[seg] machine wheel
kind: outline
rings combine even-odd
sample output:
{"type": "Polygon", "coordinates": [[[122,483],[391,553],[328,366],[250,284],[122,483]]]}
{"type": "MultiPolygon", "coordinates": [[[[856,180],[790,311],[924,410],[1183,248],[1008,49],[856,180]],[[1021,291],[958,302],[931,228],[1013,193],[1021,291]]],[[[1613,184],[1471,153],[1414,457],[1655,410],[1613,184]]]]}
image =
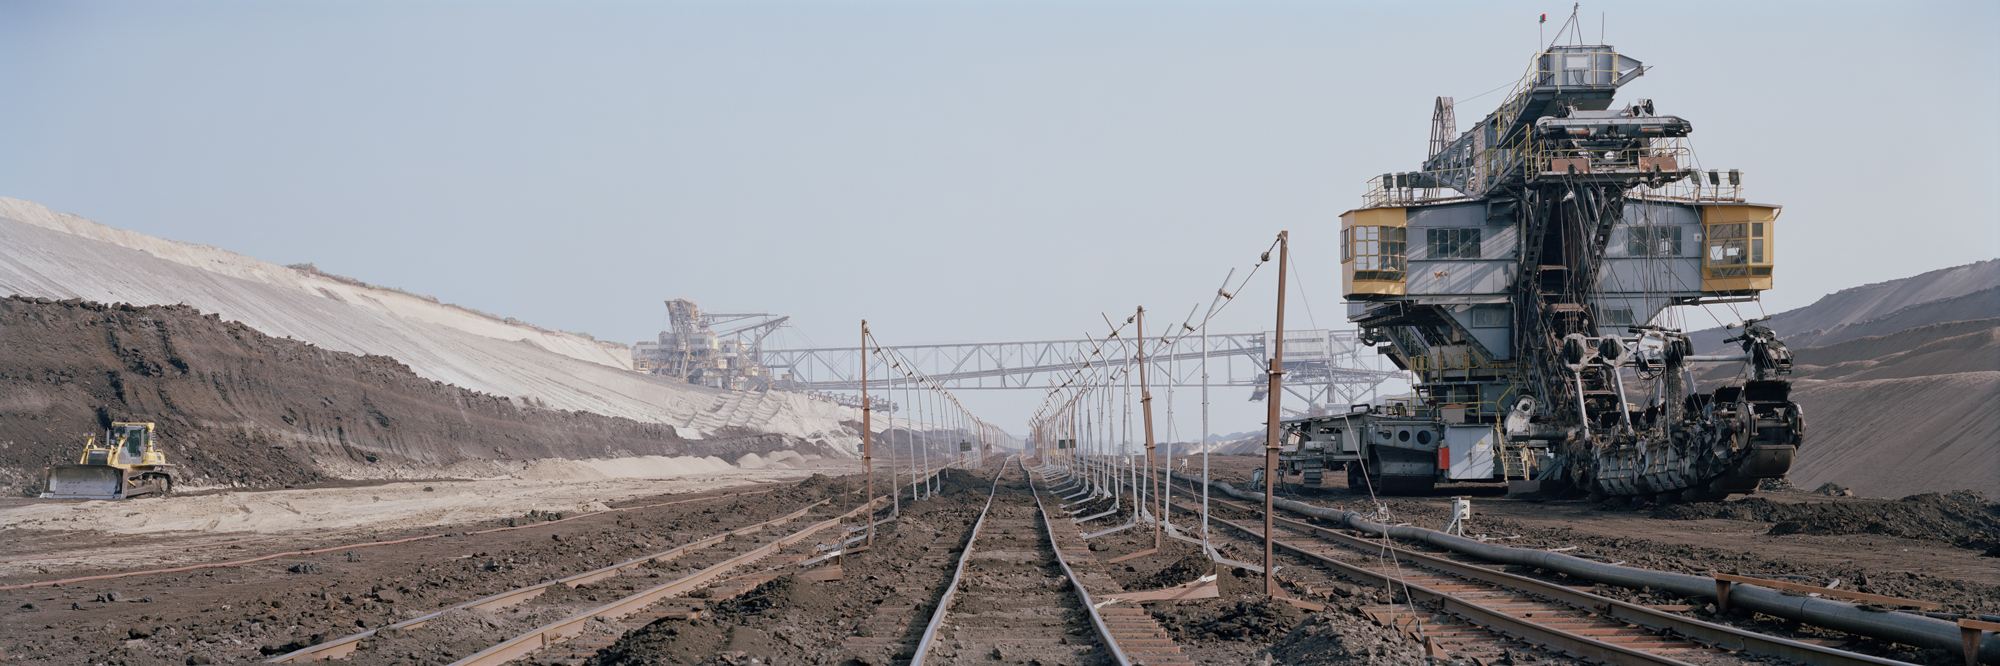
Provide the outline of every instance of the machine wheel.
{"type": "Polygon", "coordinates": [[[172,488],[172,479],[170,475],[162,473],[149,473],[138,477],[141,482],[156,488],[146,494],[160,497],[165,497],[170,495],[172,488]]]}

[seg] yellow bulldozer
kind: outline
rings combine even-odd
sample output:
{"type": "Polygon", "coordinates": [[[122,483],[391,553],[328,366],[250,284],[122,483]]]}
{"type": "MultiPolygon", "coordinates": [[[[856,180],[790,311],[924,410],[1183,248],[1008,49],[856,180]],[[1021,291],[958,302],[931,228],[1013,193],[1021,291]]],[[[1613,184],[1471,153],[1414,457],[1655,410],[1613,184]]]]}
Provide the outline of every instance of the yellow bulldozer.
{"type": "Polygon", "coordinates": [[[48,470],[41,498],[123,499],[145,495],[165,496],[170,493],[173,481],[162,453],[153,442],[154,423],[115,422],[100,441],[99,436],[89,436],[77,464],[52,466],[48,470]]]}

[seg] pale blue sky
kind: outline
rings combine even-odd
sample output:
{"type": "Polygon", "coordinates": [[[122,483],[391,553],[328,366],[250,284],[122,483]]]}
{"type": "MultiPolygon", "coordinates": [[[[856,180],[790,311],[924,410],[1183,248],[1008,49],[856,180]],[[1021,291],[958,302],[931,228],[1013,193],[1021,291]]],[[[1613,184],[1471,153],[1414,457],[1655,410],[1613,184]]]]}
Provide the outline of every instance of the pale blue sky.
{"type": "MultiPolygon", "coordinates": [[[[794,340],[846,345],[865,316],[887,342],[1019,340],[1101,333],[1100,313],[1140,305],[1177,314],[1206,299],[1227,268],[1248,265],[1278,229],[1290,229],[1317,324],[1341,324],[1333,241],[1339,212],[1356,206],[1369,175],[1418,168],[1434,95],[1458,96],[1462,127],[1493,108],[1502,93],[1466,99],[1519,78],[1537,41],[1535,15],[1568,16],[1567,3],[982,3],[4,2],[0,8],[0,191],[115,226],[326,270],[557,328],[632,343],[659,330],[663,299],[684,296],[716,310],[765,310],[795,315],[794,340]]],[[[1751,199],[1787,206],[1778,234],[1779,286],[1765,300],[1770,312],[1801,306],[1830,291],[2000,255],[2000,11],[1991,3],[1618,3],[1583,7],[1590,42],[1605,12],[1609,43],[1655,68],[1620,94],[1692,120],[1703,166],[1745,170],[1751,199]]],[[[1250,331],[1270,326],[1269,281],[1248,292],[1216,329],[1250,331]]],[[[1037,397],[983,392],[966,400],[1016,431],[1037,397]]],[[[1234,388],[1218,395],[1218,431],[1251,429],[1262,415],[1234,388]]]]}

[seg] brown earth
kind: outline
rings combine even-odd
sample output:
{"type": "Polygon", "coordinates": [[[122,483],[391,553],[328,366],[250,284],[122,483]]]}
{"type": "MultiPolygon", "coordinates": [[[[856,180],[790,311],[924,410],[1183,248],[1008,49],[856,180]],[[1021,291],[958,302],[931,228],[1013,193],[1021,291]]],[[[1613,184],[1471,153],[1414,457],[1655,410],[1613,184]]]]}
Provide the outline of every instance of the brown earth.
{"type": "MultiPolygon", "coordinates": [[[[290,556],[240,566],[0,591],[0,655],[33,663],[160,665],[250,662],[431,612],[491,594],[597,568],[788,513],[825,498],[849,508],[858,504],[860,479],[816,477],[764,494],[729,496],[741,489],[637,499],[617,504],[635,506],[704,496],[714,499],[544,524],[545,514],[461,525],[447,537],[312,556],[290,556]],[[511,523],[536,527],[476,535],[467,533],[511,523]]],[[[445,663],[483,647],[480,642],[549,618],[471,612],[455,614],[411,637],[385,636],[355,663],[445,663]]],[[[246,544],[204,557],[223,561],[332,543],[302,536],[297,539],[246,544]]],[[[436,533],[428,529],[369,531],[339,535],[337,543],[380,541],[436,533]]],[[[101,568],[55,562],[56,573],[70,577],[106,573],[101,568]]],[[[49,579],[48,573],[25,572],[0,579],[0,586],[49,579]]],[[[605,589],[562,589],[584,601],[614,593],[605,589]]],[[[61,540],[92,539],[90,535],[66,534],[61,540]]]]}
{"type": "MultiPolygon", "coordinates": [[[[1970,492],[1915,496],[1897,500],[1790,492],[1761,493],[1722,502],[1673,505],[1595,504],[1582,499],[1536,500],[1508,498],[1503,484],[1447,483],[1428,496],[1372,498],[1345,488],[1340,475],[1331,475],[1332,487],[1316,490],[1288,488],[1283,493],[1299,501],[1367,514],[1386,507],[1393,521],[1437,529],[1447,522],[1451,497],[1471,497],[1475,515],[1467,530],[1506,545],[1541,548],[1577,547],[1567,552],[1645,568],[1698,575],[1714,572],[1799,577],[1798,582],[1839,588],[1942,603],[1949,612],[2000,615],[2000,563],[1985,546],[2000,515],[2000,505],[1970,492]]],[[[1851,641],[1848,649],[1943,666],[1963,658],[1863,639],[1765,617],[1721,617],[1699,613],[1705,601],[1658,599],[1648,592],[1598,586],[1598,594],[1627,599],[1655,599],[1648,603],[1692,603],[1702,619],[1729,622],[1776,635],[1851,641]]],[[[1260,456],[1211,456],[1215,478],[1240,485],[1263,463],[1260,456]]],[[[1199,456],[1189,466],[1198,469],[1199,456]]]]}
{"type": "MultiPolygon", "coordinates": [[[[881,529],[871,550],[845,558],[843,581],[813,584],[789,577],[777,579],[734,600],[710,604],[711,616],[698,620],[663,619],[630,634],[589,662],[594,665],[657,664],[887,664],[910,656],[900,645],[913,644],[925,627],[990,488],[991,468],[976,474],[949,470],[941,494],[903,507],[902,519],[881,529]],[[857,636],[902,638],[895,648],[852,639],[857,636]]],[[[1223,598],[1187,602],[1146,604],[1194,661],[1201,664],[1243,664],[1266,658],[1272,645],[1292,633],[1308,614],[1257,595],[1259,583],[1239,570],[1221,580],[1223,598]]],[[[1105,566],[1127,590],[1143,590],[1187,582],[1214,569],[1204,557],[1182,542],[1166,540],[1163,553],[1105,566]]],[[[947,636],[932,656],[946,663],[1095,663],[1039,653],[1034,646],[993,650],[955,643],[947,636]]],[[[1153,546],[1151,535],[1137,528],[1092,540],[1092,554],[1101,561],[1153,546]]],[[[991,611],[996,603],[977,597],[977,580],[959,593],[959,611],[991,611]]],[[[1065,635],[1085,643],[1092,641],[1088,627],[1068,617],[1065,635]]],[[[1401,641],[1395,634],[1369,625],[1368,632],[1380,632],[1380,641],[1401,641]]],[[[1024,617],[1026,623],[1056,621],[1024,617]]],[[[1000,529],[990,516],[987,529],[1000,529]]],[[[1102,528],[1117,522],[1107,517],[1102,528]]]]}
{"type": "Polygon", "coordinates": [[[12,495],[37,489],[44,466],[72,462],[86,434],[104,429],[111,421],[153,421],[181,486],[277,487],[356,478],[427,478],[505,474],[495,462],[548,458],[612,458],[649,455],[737,456],[791,448],[818,455],[832,453],[779,435],[729,430],[700,440],[683,440],[672,426],[580,412],[550,410],[425,379],[390,357],[335,352],[291,339],[272,338],[246,326],[182,306],[138,306],[12,297],[0,299],[0,489],[12,495]]]}
{"type": "Polygon", "coordinates": [[[1869,500],[1835,503],[1786,503],[1754,496],[1735,501],[1663,505],[1652,511],[1655,518],[1674,520],[1721,519],[1773,523],[1766,535],[1806,534],[1835,536],[1842,535],[1875,534],[1943,543],[2000,557],[2000,506],[1986,500],[1982,495],[1968,490],[1948,494],[1928,493],[1891,501],[1869,500]]]}
{"type": "MultiPolygon", "coordinates": [[[[859,488],[861,478],[815,479],[785,491],[588,518],[524,530],[467,536],[493,521],[454,529],[458,536],[357,551],[356,562],[339,555],[289,557],[240,567],[0,592],[0,654],[46,663],[180,664],[195,656],[221,663],[282,652],[500,591],[618,561],[794,510],[815,499],[859,488]]],[[[1956,612],[2000,613],[2000,569],[1960,543],[1952,524],[1991,525],[1995,507],[1971,493],[1890,500],[1785,492],[1730,502],[1644,507],[1506,499],[1497,483],[1452,486],[1431,497],[1369,499],[1335,488],[1295,496],[1327,506],[1373,511],[1378,500],[1398,520],[1426,526],[1442,524],[1448,492],[1475,497],[1474,531],[1513,545],[1580,548],[1571,552],[1672,571],[1799,575],[1821,584],[1840,577],[1843,588],[1938,601],[1956,612]],[[1913,529],[1902,533],[1877,532],[1860,521],[1877,515],[1913,529]],[[1795,533],[1773,527],[1790,522],[1806,526],[1795,533]]],[[[844,580],[822,584],[784,577],[733,599],[710,602],[710,616],[697,621],[662,620],[629,635],[593,663],[608,664],[884,663],[894,655],[872,651],[849,637],[896,636],[914,639],[928,617],[991,483],[989,475],[947,471],[937,496],[917,503],[903,497],[901,520],[883,525],[871,550],[846,557],[844,580]]],[[[1197,663],[1420,663],[1421,644],[1371,623],[1356,611],[1364,604],[1389,602],[1387,595],[1347,586],[1343,601],[1311,614],[1259,597],[1260,577],[1232,569],[1221,575],[1221,598],[1147,606],[1197,663]]],[[[439,663],[553,618],[503,612],[453,614],[416,634],[377,638],[363,663],[439,663]]],[[[1123,586],[1136,590],[1185,582],[1207,570],[1206,561],[1183,543],[1167,539],[1164,552],[1107,567],[1123,586]]],[[[1854,638],[1763,618],[1695,610],[1695,615],[1781,635],[1854,642],[1854,638]]],[[[1136,529],[1092,540],[1099,561],[1152,545],[1150,536],[1136,529]]],[[[1862,640],[1851,648],[1941,666],[1950,659],[1862,640]]],[[[1240,482],[1259,459],[1216,456],[1217,477],[1240,482]]],[[[1653,604],[1702,602],[1599,586],[1598,593],[1653,604]]],[[[300,547],[281,542],[246,544],[237,557],[300,547]]],[[[607,601],[620,591],[585,587],[556,593],[607,601]]],[[[357,542],[404,535],[386,530],[340,536],[357,542]]],[[[1195,518],[1179,512],[1176,522],[1192,529],[1195,518]]],[[[1548,660],[1548,655],[1522,654],[1517,661],[1548,660]]],[[[33,576],[23,572],[0,583],[23,582],[33,576]]],[[[62,571],[63,576],[96,573],[88,568],[62,571]]]]}
{"type": "Polygon", "coordinates": [[[871,549],[842,558],[843,580],[816,584],[790,576],[773,580],[734,599],[708,604],[709,616],[694,620],[663,619],[626,635],[588,662],[593,665],[636,664],[675,664],[782,663],[883,663],[891,649],[849,643],[849,636],[897,636],[913,643],[923,629],[991,488],[991,477],[962,470],[946,470],[937,494],[913,503],[905,496],[899,520],[879,527],[871,549]]]}

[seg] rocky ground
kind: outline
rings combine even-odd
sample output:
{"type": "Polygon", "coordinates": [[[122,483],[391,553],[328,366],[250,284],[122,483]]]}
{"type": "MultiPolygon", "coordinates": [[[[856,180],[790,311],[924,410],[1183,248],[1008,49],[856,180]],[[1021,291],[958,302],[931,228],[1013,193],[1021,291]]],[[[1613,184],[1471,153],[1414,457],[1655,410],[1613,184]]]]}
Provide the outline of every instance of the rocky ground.
{"type": "MultiPolygon", "coordinates": [[[[1502,484],[1451,484],[1423,497],[1370,497],[1349,491],[1336,477],[1335,487],[1314,490],[1286,488],[1287,497],[1326,507],[1370,513],[1386,510],[1389,520],[1438,529],[1447,522],[1450,498],[1471,497],[1475,515],[1466,532],[1521,547],[1576,548],[1566,552],[1646,568],[1699,575],[1714,572],[1795,577],[1797,582],[1942,603],[1948,612],[2000,615],[2000,561],[1992,547],[2000,531],[2000,505],[1970,491],[1892,499],[1857,497],[1836,486],[1808,491],[1774,483],[1777,489],[1720,502],[1636,506],[1618,502],[1592,503],[1583,498],[1509,499],[1502,484]]],[[[1901,660],[1942,665],[1963,662],[1960,656],[1877,643],[1762,616],[1717,616],[1704,600],[1683,600],[1649,592],[1598,586],[1598,594],[1656,604],[1692,604],[1698,618],[1738,624],[1757,631],[1825,640],[1853,641],[1846,649],[1873,652],[1901,660]]],[[[1257,456],[1212,456],[1217,479],[1243,483],[1263,461],[1257,456]]]]}
{"type": "MultiPolygon", "coordinates": [[[[826,498],[852,507],[858,500],[859,477],[817,477],[775,488],[736,487],[608,502],[610,509],[693,499],[701,501],[579,517],[535,510],[513,517],[435,527],[372,530],[310,540],[310,547],[428,537],[406,542],[313,555],[289,555],[243,565],[0,591],[0,660],[28,663],[193,664],[255,661],[351,633],[388,624],[498,592],[588,570],[789,513],[826,498]],[[505,526],[527,526],[522,529],[473,534],[505,526]]],[[[445,663],[468,654],[474,644],[508,628],[527,628],[549,618],[492,617],[474,611],[447,618],[440,630],[464,624],[451,641],[431,637],[402,651],[378,651],[374,663],[445,663]]],[[[86,560],[53,560],[0,577],[0,586],[137,569],[144,563],[126,560],[114,569],[86,560]]],[[[148,553],[155,560],[227,561],[301,549],[299,540],[277,539],[203,548],[196,559],[183,550],[148,553]]],[[[38,550],[90,548],[101,534],[76,532],[32,545],[38,550]]],[[[564,591],[592,602],[616,591],[580,588],[564,591]]],[[[145,546],[145,539],[130,536],[124,546],[145,546]]]]}
{"type": "MultiPolygon", "coordinates": [[[[777,579],[735,600],[710,604],[711,615],[695,621],[664,619],[630,635],[592,660],[591,664],[889,664],[908,657],[907,646],[920,635],[985,498],[990,477],[952,471],[938,496],[904,507],[904,519],[880,532],[872,550],[846,558],[842,582],[812,583],[791,577],[777,579]]],[[[1312,613],[1262,596],[1260,579],[1232,568],[1219,580],[1222,596],[1213,599],[1148,603],[1146,607],[1197,664],[1353,663],[1426,664],[1419,643],[1364,619],[1353,606],[1312,613]]],[[[1171,539],[1163,541],[1161,552],[1109,566],[1114,578],[1129,590],[1147,590],[1188,582],[1214,569],[1195,547],[1171,539]]],[[[1040,664],[1093,664],[1095,656],[1057,658],[1028,647],[967,650],[945,643],[935,655],[947,663],[1040,664]]],[[[1153,547],[1152,533],[1135,529],[1094,539],[1090,550],[1101,561],[1153,547]]],[[[1068,632],[1078,643],[1090,643],[1091,637],[1079,625],[1068,632]]],[[[1086,524],[1097,529],[1116,526],[1109,517],[1103,525],[1086,524]]]]}
{"type": "MultiPolygon", "coordinates": [[[[22,663],[194,664],[251,661],[512,588],[580,572],[774,517],[837,494],[858,502],[859,475],[754,486],[733,478],[686,482],[669,494],[611,494],[603,484],[552,484],[532,496],[495,494],[519,515],[418,511],[358,528],[221,534],[170,530],[114,532],[42,525],[13,526],[0,553],[0,586],[111,572],[225,561],[345,544],[425,537],[414,541],[311,555],[287,555],[242,565],[0,591],[0,660],[22,663]],[[601,508],[634,507],[690,499],[694,502],[576,517],[601,508]],[[474,534],[508,524],[533,528],[474,534]],[[555,508],[564,488],[573,503],[555,508]]],[[[1290,494],[1307,502],[1371,512],[1386,508],[1395,521],[1439,527],[1452,491],[1475,498],[1471,531],[1515,546],[1576,547],[1575,553],[1669,571],[1794,575],[1806,582],[1945,603],[1951,611],[2000,614],[2000,571],[1990,553],[1995,507],[1976,494],[1958,493],[1889,500],[1789,490],[1718,503],[1634,507],[1573,500],[1509,500],[1497,484],[1453,487],[1429,497],[1368,499],[1339,488],[1290,494]]],[[[988,471],[946,471],[934,496],[913,502],[902,485],[900,520],[881,526],[871,549],[845,557],[843,579],[827,583],[784,576],[734,598],[709,601],[702,619],[664,619],[631,633],[595,658],[597,664],[888,663],[906,653],[929,616],[992,483],[988,471]]],[[[1218,598],[1145,605],[1197,664],[1423,663],[1422,644],[1371,622],[1359,609],[1392,600],[1382,593],[1350,586],[1324,610],[1308,611],[1260,596],[1260,576],[1224,567],[1218,598]]],[[[354,663],[442,663],[559,617],[545,604],[495,612],[462,611],[438,618],[421,633],[378,636],[354,663]]],[[[1753,615],[1720,613],[1702,603],[1644,591],[1598,587],[1600,594],[1656,605],[1691,604],[1690,615],[1780,635],[1849,642],[1848,648],[1941,666],[1954,657],[1885,645],[1753,615]]],[[[1159,552],[1106,567],[1119,584],[1136,591],[1182,584],[1216,569],[1191,544],[1164,538],[1159,552]]],[[[1136,527],[1092,540],[1091,553],[1102,561],[1155,546],[1151,532],[1136,527]]],[[[382,495],[389,504],[420,504],[425,496],[465,490],[436,483],[432,491],[386,486],[283,491],[382,495]]],[[[542,601],[585,605],[617,598],[623,588],[560,590],[542,601]]],[[[1216,457],[1217,477],[1247,476],[1256,458],[1216,457]]],[[[981,663],[1030,663],[1034,653],[954,654],[981,663]]],[[[652,576],[680,576],[705,559],[658,565],[652,576]]],[[[1095,531],[1123,522],[1118,513],[1081,526],[1095,531]]],[[[1549,654],[1522,653],[1515,662],[1551,661],[1549,654]]],[[[258,493],[221,493],[258,506],[258,493]]],[[[883,493],[893,483],[884,472],[875,481],[883,493]]]]}
{"type": "Polygon", "coordinates": [[[886,663],[896,645],[849,641],[854,635],[913,641],[935,608],[935,602],[991,488],[989,477],[952,469],[943,475],[934,494],[914,503],[905,495],[899,521],[879,527],[872,546],[866,551],[842,558],[843,580],[816,584],[790,576],[774,580],[737,598],[710,604],[708,617],[691,620],[663,620],[632,633],[594,658],[591,664],[697,664],[800,663],[886,663]]]}

